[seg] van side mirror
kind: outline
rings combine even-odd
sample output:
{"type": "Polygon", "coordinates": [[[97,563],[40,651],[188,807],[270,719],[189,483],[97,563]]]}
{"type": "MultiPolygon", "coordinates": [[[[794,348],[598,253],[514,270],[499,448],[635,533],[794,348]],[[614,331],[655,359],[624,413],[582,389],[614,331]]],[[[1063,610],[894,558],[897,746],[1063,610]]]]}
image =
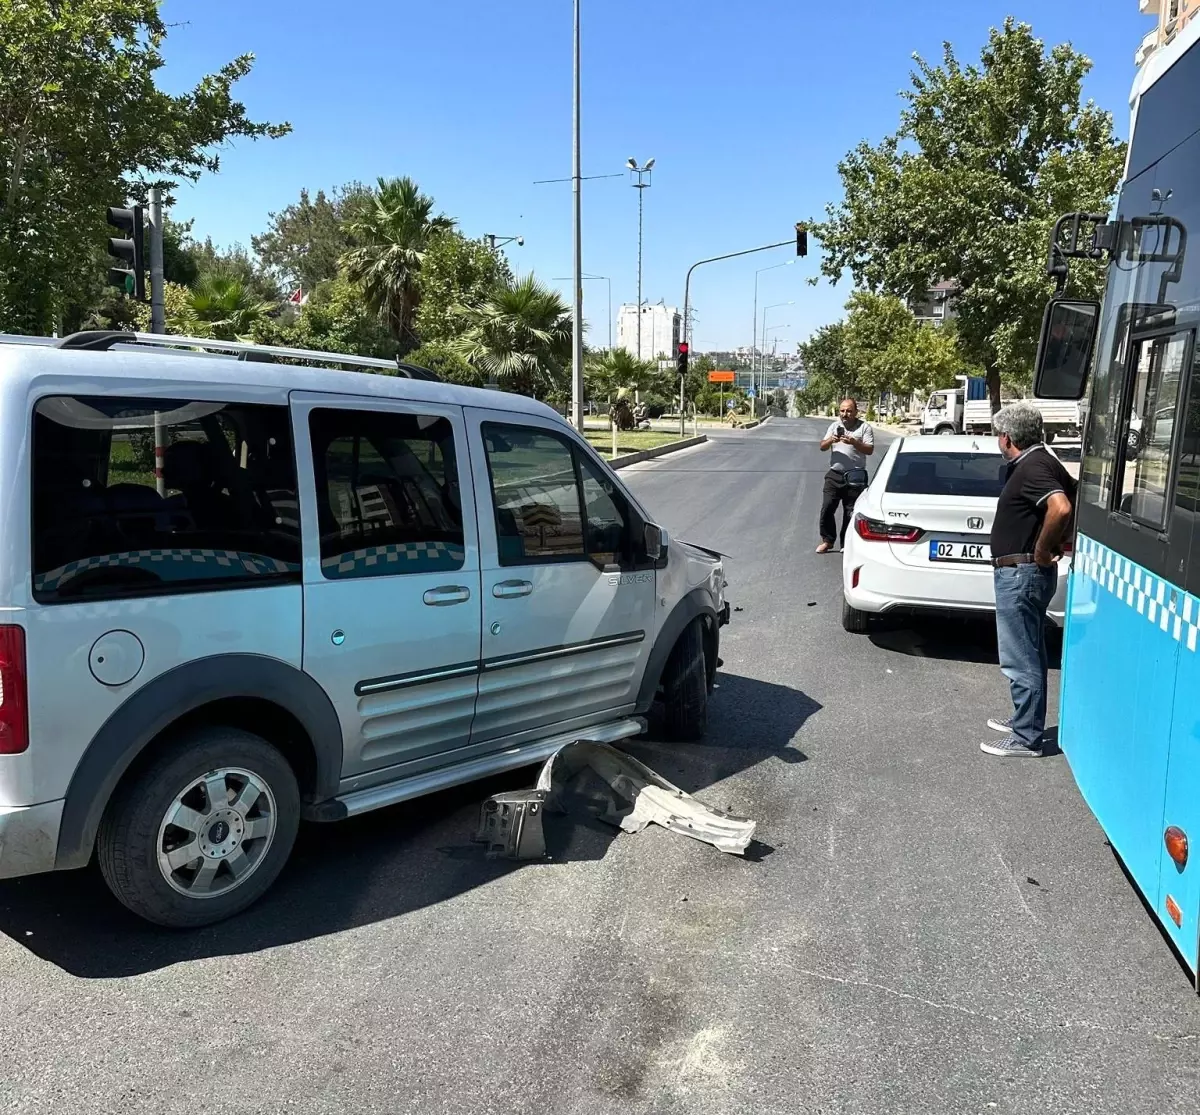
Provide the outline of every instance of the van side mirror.
{"type": "Polygon", "coordinates": [[[644,547],[647,558],[657,561],[662,559],[666,554],[669,544],[669,538],[666,530],[652,523],[645,523],[644,528],[644,547]]]}
{"type": "Polygon", "coordinates": [[[1092,301],[1055,299],[1048,304],[1043,321],[1035,366],[1034,395],[1038,398],[1077,401],[1085,394],[1089,370],[1099,325],[1100,302],[1092,301]]]}

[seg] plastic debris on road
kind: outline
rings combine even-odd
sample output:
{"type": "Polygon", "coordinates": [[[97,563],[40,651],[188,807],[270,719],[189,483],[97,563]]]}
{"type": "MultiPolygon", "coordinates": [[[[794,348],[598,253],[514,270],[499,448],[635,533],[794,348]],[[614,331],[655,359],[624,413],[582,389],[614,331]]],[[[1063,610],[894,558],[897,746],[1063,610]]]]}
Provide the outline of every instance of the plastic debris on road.
{"type": "Polygon", "coordinates": [[[651,823],[711,845],[726,853],[743,855],[754,836],[756,821],[705,805],[633,757],[609,745],[585,740],[566,745],[545,761],[534,790],[494,795],[484,803],[476,841],[487,844],[487,856],[520,859],[538,859],[546,853],[541,820],[545,812],[570,813],[581,810],[628,833],[640,832],[651,823]]]}

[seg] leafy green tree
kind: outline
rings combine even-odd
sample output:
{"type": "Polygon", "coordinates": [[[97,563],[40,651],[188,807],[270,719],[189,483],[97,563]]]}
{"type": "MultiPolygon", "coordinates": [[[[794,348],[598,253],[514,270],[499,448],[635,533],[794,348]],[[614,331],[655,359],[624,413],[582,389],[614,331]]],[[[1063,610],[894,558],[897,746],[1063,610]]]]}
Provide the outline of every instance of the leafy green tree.
{"type": "MultiPolygon", "coordinates": [[[[1049,234],[1056,216],[1072,210],[1107,211],[1123,165],[1125,145],[1114,138],[1112,115],[1081,99],[1081,84],[1092,63],[1066,43],[1048,50],[1028,26],[1010,19],[991,33],[978,65],[961,65],[949,43],[938,67],[918,57],[897,131],[874,147],[864,141],[838,164],[845,196],[814,229],[824,248],[822,271],[834,283],[848,270],[857,286],[906,298],[919,296],[940,279],[957,281],[958,342],[966,359],[986,370],[994,407],[999,405],[1001,372],[1020,372],[1033,362],[1041,314],[1052,288],[1043,271],[1049,234]]],[[[1096,294],[1104,280],[1099,268],[1075,268],[1071,278],[1079,294],[1096,294]]]]}
{"type": "Polygon", "coordinates": [[[798,347],[808,374],[808,391],[813,399],[819,398],[823,405],[833,395],[853,390],[854,380],[847,354],[847,328],[844,322],[836,322],[817,329],[809,340],[798,347]]]}
{"type": "Polygon", "coordinates": [[[210,236],[201,244],[192,244],[186,249],[198,276],[188,285],[195,285],[201,277],[211,275],[237,281],[263,301],[270,302],[280,302],[283,293],[273,277],[259,267],[254,258],[239,242],[226,249],[217,248],[210,236]]]}
{"type": "Polygon", "coordinates": [[[611,400],[628,391],[644,392],[661,386],[662,376],[654,362],[639,360],[623,347],[597,351],[591,354],[585,365],[585,374],[589,395],[597,399],[611,400]]]}
{"type": "Polygon", "coordinates": [[[438,375],[444,381],[467,386],[479,387],[484,385],[484,379],[480,372],[475,368],[448,342],[435,341],[424,344],[406,355],[405,361],[427,369],[438,375]]]}
{"type": "Polygon", "coordinates": [[[240,278],[220,273],[208,273],[201,276],[190,290],[182,319],[167,322],[171,332],[188,333],[207,338],[226,340],[251,340],[254,329],[272,308],[271,304],[260,299],[251,287],[240,278]]]}
{"type": "Polygon", "coordinates": [[[421,264],[417,280],[419,303],[415,317],[415,327],[423,345],[452,341],[464,331],[466,308],[481,304],[498,284],[512,283],[513,275],[503,254],[492,250],[482,241],[468,239],[455,230],[442,230],[431,236],[421,264]]]}
{"type": "Polygon", "coordinates": [[[855,369],[855,383],[858,390],[874,399],[885,391],[905,396],[919,390],[952,384],[956,374],[976,374],[977,370],[966,364],[958,348],[956,327],[951,323],[941,326],[919,322],[908,307],[895,296],[856,291],[846,305],[848,313],[844,331],[846,356],[849,366],[855,369]]]}
{"type": "Polygon", "coordinates": [[[298,311],[286,311],[277,317],[264,317],[255,324],[253,332],[255,340],[261,343],[390,359],[397,355],[397,343],[376,313],[369,309],[360,287],[341,275],[335,279],[319,284],[298,311]]]}
{"type": "Polygon", "coordinates": [[[99,294],[104,273],[105,207],[143,195],[148,184],[167,188],[219,168],[219,146],[237,137],[281,137],[290,126],[252,122],[231,88],[252,69],[253,55],[241,55],[182,94],[168,94],[155,85],[166,30],[155,0],[58,0],[54,3],[0,0],[0,265],[0,329],[46,334],[60,324],[70,307],[89,307],[99,294]]]}
{"type": "Polygon", "coordinates": [[[357,181],[327,193],[321,189],[312,197],[307,189],[301,189],[299,200],[277,213],[270,213],[268,230],[250,241],[262,267],[286,288],[299,287],[309,294],[319,284],[337,277],[340,260],[355,244],[350,228],[351,223],[364,215],[372,204],[372,190],[357,181]]]}
{"type": "Polygon", "coordinates": [[[450,345],[489,381],[494,380],[513,392],[544,398],[558,395],[569,388],[569,367],[571,359],[572,327],[570,311],[558,292],[541,284],[532,273],[513,282],[497,286],[485,301],[476,306],[464,307],[464,332],[450,345]]]}
{"type": "Polygon", "coordinates": [[[433,216],[434,199],[422,193],[415,181],[408,177],[378,180],[378,188],[371,198],[372,204],[356,214],[349,223],[349,231],[358,244],[344,255],[342,265],[349,280],[361,284],[368,307],[379,314],[404,352],[418,344],[414,322],[420,296],[418,276],[431,241],[439,234],[453,229],[453,220],[443,215],[433,216]]]}

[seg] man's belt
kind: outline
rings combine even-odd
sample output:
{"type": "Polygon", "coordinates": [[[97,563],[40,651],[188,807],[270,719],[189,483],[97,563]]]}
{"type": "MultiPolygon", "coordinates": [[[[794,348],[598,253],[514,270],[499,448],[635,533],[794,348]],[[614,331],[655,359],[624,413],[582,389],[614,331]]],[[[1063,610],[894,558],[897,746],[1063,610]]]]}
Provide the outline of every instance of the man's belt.
{"type": "Polygon", "coordinates": [[[1031,564],[1035,562],[1034,554],[1028,553],[1023,553],[1021,554],[1012,554],[994,558],[992,562],[993,566],[997,568],[1008,567],[1013,567],[1025,564],[1031,564]]]}

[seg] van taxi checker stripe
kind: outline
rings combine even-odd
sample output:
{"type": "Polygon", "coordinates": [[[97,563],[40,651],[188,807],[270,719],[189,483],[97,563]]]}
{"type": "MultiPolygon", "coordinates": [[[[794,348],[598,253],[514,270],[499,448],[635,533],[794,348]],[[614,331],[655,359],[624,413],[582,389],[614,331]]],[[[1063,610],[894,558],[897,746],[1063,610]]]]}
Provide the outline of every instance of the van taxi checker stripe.
{"type": "Polygon", "coordinates": [[[1177,642],[1184,643],[1189,651],[1196,652],[1200,626],[1200,599],[1173,585],[1120,554],[1083,535],[1077,537],[1075,567],[1084,576],[1137,612],[1177,642]]]}
{"type": "MultiPolygon", "coordinates": [[[[166,562],[174,563],[205,564],[225,573],[240,574],[244,572],[261,575],[297,572],[300,566],[258,554],[238,551],[190,548],[163,548],[121,552],[71,562],[36,577],[34,581],[35,590],[39,592],[54,591],[85,571],[109,567],[154,567],[166,562]]],[[[168,571],[164,580],[174,579],[168,571]]]]}
{"type": "Polygon", "coordinates": [[[381,572],[449,571],[460,567],[465,559],[464,546],[435,541],[392,544],[362,548],[325,558],[321,562],[322,572],[328,577],[371,569],[381,572]]]}

